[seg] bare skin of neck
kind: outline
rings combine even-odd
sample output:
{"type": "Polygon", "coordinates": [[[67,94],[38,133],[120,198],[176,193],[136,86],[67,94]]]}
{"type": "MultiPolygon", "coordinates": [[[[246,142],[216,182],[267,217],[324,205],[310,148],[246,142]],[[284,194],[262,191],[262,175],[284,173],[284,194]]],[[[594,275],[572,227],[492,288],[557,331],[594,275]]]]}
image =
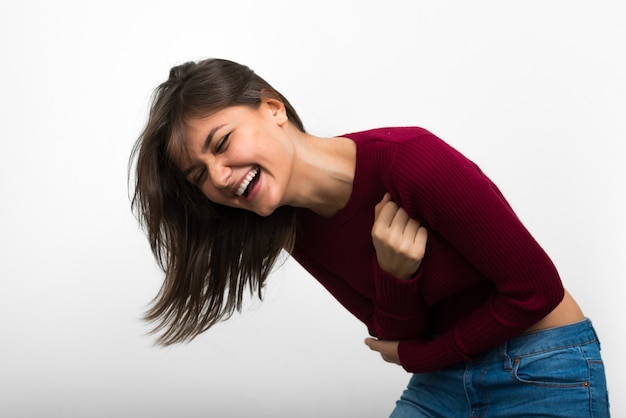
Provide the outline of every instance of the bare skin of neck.
{"type": "Polygon", "coordinates": [[[287,190],[290,201],[286,203],[296,207],[305,207],[322,216],[331,216],[346,205],[351,195],[356,163],[356,145],[350,139],[341,137],[327,138],[318,137],[298,131],[294,128],[291,133],[294,145],[294,161],[293,172],[287,190]]]}

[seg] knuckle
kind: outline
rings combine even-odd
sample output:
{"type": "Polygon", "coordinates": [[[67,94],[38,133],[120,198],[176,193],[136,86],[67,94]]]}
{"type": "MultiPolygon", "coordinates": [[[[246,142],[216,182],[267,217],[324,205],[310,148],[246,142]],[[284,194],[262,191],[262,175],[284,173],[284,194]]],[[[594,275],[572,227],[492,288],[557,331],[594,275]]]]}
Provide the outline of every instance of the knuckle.
{"type": "Polygon", "coordinates": [[[425,254],[425,252],[424,251],[420,249],[412,254],[412,258],[416,261],[420,261],[424,258],[425,254]]]}
{"type": "Polygon", "coordinates": [[[378,235],[379,236],[383,233],[386,228],[385,227],[381,222],[377,221],[375,221],[372,227],[372,234],[378,235]]]}

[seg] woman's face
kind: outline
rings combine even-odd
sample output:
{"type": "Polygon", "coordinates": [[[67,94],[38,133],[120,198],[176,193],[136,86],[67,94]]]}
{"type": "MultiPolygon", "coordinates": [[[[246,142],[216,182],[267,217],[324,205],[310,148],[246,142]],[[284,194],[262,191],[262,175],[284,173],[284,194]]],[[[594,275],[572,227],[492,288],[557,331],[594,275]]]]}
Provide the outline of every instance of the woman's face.
{"type": "Polygon", "coordinates": [[[291,175],[294,149],[285,127],[288,122],[284,106],[277,100],[265,99],[257,109],[246,106],[237,106],[226,108],[201,119],[186,120],[183,155],[173,156],[187,180],[196,185],[209,200],[220,204],[252,211],[262,216],[266,216],[285,203],[285,192],[291,175]]]}

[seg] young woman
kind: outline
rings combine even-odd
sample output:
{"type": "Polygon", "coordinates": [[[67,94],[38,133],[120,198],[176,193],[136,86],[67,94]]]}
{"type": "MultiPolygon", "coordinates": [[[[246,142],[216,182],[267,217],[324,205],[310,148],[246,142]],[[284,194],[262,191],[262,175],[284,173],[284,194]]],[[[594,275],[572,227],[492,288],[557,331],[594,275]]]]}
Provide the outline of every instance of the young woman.
{"type": "Polygon", "coordinates": [[[249,289],[259,293],[280,251],[286,250],[334,295],[340,303],[366,325],[371,335],[366,345],[413,374],[393,413],[392,417],[453,416],[515,416],[608,417],[608,398],[599,344],[592,326],[564,288],[552,262],[522,224],[496,186],[472,162],[431,133],[418,127],[384,128],[321,139],[306,132],[291,103],[249,68],[226,60],[212,59],[176,66],[155,94],[147,124],[130,157],[136,162],[133,206],[147,231],[152,250],[165,272],[165,283],[145,318],[155,321],[160,343],[165,345],[191,339],[241,308],[243,292],[249,289]]]}

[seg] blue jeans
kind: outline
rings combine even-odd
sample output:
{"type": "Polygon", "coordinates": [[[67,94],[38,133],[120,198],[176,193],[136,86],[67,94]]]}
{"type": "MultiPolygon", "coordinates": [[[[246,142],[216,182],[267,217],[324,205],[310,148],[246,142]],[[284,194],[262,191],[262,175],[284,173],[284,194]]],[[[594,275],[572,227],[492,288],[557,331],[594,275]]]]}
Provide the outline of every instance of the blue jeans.
{"type": "Polygon", "coordinates": [[[470,417],[565,417],[569,418],[584,417],[609,418],[609,402],[604,367],[600,353],[600,344],[590,321],[587,319],[575,324],[523,334],[485,353],[475,360],[459,363],[443,370],[428,373],[414,374],[390,418],[429,417],[470,417]]]}

